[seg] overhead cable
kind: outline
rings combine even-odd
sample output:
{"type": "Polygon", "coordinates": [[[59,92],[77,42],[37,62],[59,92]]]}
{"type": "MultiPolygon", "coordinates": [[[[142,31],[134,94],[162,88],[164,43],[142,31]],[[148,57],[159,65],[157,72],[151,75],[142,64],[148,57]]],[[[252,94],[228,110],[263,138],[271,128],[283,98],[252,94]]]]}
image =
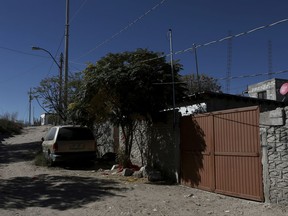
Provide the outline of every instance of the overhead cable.
{"type": "Polygon", "coordinates": [[[250,74],[238,76],[232,76],[228,78],[226,77],[220,78],[216,78],[219,80],[235,79],[242,78],[250,78],[254,77],[267,75],[270,74],[281,74],[286,73],[288,72],[288,68],[287,70],[285,70],[274,72],[261,73],[255,74],[250,74]]]}
{"type": "MultiPolygon", "coordinates": [[[[252,29],[235,35],[230,35],[223,38],[199,45],[196,45],[195,49],[202,47],[211,45],[217,43],[225,41],[231,39],[247,35],[255,32],[261,30],[272,27],[276,25],[281,24],[288,21],[288,18],[287,18],[276,22],[252,29]]],[[[193,47],[186,49],[175,52],[175,54],[178,54],[189,51],[195,48],[193,47]]]]}
{"type": "Polygon", "coordinates": [[[30,54],[32,53],[25,52],[18,50],[14,49],[1,46],[0,45],[0,49],[2,49],[17,53],[27,55],[40,57],[44,57],[43,56],[35,54],[30,54]]]}
{"type": "Polygon", "coordinates": [[[77,59],[77,60],[84,57],[88,55],[97,49],[101,46],[109,42],[118,36],[122,33],[127,30],[133,25],[135,24],[140,20],[156,9],[166,1],[168,0],[163,0],[157,4],[153,7],[140,16],[130,23],[125,27],[118,32],[113,35],[97,45],[96,47],[90,50],[89,51],[78,58],[77,59]]]}
{"type": "MultiPolygon", "coordinates": [[[[268,75],[269,73],[259,73],[257,74],[253,74],[237,76],[233,76],[228,78],[227,77],[219,78],[214,78],[217,80],[221,80],[234,79],[245,78],[249,78],[261,76],[268,75]]],[[[271,74],[280,74],[287,73],[288,71],[288,69],[284,70],[283,70],[275,72],[270,73],[271,74]]],[[[159,83],[152,83],[155,85],[163,85],[172,84],[173,82],[163,82],[159,83]]],[[[191,82],[189,81],[181,81],[179,82],[175,82],[173,83],[176,84],[182,84],[191,82]]]]}
{"type": "Polygon", "coordinates": [[[88,0],[83,0],[81,4],[74,14],[73,15],[71,19],[70,18],[70,23],[72,23],[76,16],[85,4],[87,1],[88,0]]]}
{"type": "MultiPolygon", "coordinates": [[[[281,24],[288,21],[288,18],[275,22],[267,25],[266,25],[249,30],[235,35],[226,36],[226,37],[216,40],[211,41],[206,43],[193,46],[186,49],[177,51],[172,54],[175,54],[175,55],[184,53],[199,48],[215,44],[216,43],[222,42],[230,39],[239,37],[256,32],[257,31],[272,27],[276,25],[281,24]]],[[[171,54],[164,54],[157,57],[141,61],[144,62],[151,61],[156,59],[170,56],[171,54]]]]}

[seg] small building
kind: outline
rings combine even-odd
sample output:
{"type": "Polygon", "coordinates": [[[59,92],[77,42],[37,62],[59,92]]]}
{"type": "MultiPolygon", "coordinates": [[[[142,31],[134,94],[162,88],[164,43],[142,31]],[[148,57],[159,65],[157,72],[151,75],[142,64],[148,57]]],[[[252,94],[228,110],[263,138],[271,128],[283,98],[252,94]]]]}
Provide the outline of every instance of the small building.
{"type": "Polygon", "coordinates": [[[58,119],[58,115],[57,114],[49,113],[44,113],[40,115],[41,126],[42,125],[47,125],[51,124],[52,125],[56,125],[58,119]]]}
{"type": "Polygon", "coordinates": [[[288,80],[284,79],[280,79],[274,78],[268,80],[251,85],[248,86],[248,90],[247,92],[250,97],[255,98],[273,100],[280,101],[284,101],[288,100],[285,96],[281,95],[279,91],[281,87],[283,84],[288,82],[288,80]]]}
{"type": "MultiPolygon", "coordinates": [[[[208,112],[212,112],[222,110],[245,107],[254,106],[259,106],[261,111],[266,111],[275,109],[278,107],[284,107],[285,103],[281,101],[277,101],[270,99],[263,99],[251,97],[235,95],[223,93],[215,92],[210,92],[202,92],[187,96],[185,99],[185,101],[178,105],[180,105],[184,111],[186,107],[198,105],[198,107],[202,108],[203,112],[197,112],[199,113],[208,112]]],[[[198,111],[201,111],[199,108],[198,111]]]]}

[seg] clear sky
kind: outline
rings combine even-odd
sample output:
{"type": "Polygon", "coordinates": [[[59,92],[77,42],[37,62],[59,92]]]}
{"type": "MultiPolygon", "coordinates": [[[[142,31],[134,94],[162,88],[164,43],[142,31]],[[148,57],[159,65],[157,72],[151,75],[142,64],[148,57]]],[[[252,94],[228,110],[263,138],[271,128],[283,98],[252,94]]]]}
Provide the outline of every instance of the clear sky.
{"type": "MultiPolygon", "coordinates": [[[[202,45],[228,36],[229,32],[234,35],[277,22],[288,18],[288,0],[120,0],[70,0],[69,70],[69,74],[83,70],[88,62],[94,63],[106,54],[127,51],[133,51],[138,48],[144,48],[169,54],[169,40],[167,36],[168,29],[172,29],[173,52],[183,51],[190,48],[195,44],[202,45]]],[[[0,17],[0,115],[6,113],[18,113],[18,119],[28,121],[29,106],[28,93],[30,88],[36,87],[43,78],[58,74],[58,68],[48,54],[42,51],[32,51],[31,46],[38,46],[49,50],[58,61],[60,53],[64,51],[65,9],[65,0],[1,0],[0,17]]],[[[266,74],[272,66],[272,72],[284,71],[288,69],[288,20],[276,25],[267,27],[232,39],[230,68],[231,76],[239,77],[256,74],[266,74]],[[270,55],[268,43],[269,39],[272,45],[270,55]]],[[[228,40],[198,47],[197,50],[199,72],[218,78],[225,93],[227,82],[226,83],[227,66],[228,40]]],[[[236,78],[230,81],[230,93],[239,94],[249,85],[268,79],[268,75],[254,77],[236,78]]],[[[174,59],[179,59],[184,69],[181,73],[186,74],[196,73],[193,51],[186,51],[173,55],[174,59]]],[[[33,114],[36,119],[44,112],[39,106],[36,101],[32,101],[33,114]]],[[[288,73],[282,73],[272,76],[278,78],[287,78],[288,73]]]]}

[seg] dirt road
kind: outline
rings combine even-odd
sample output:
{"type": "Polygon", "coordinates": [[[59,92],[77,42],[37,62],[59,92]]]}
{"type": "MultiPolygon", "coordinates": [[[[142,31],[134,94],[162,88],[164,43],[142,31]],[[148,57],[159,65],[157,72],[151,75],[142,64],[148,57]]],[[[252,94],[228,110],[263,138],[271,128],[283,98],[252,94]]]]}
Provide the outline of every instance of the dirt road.
{"type": "Polygon", "coordinates": [[[269,216],[271,215],[276,216],[288,215],[288,208],[279,206],[260,203],[224,196],[176,185],[161,185],[149,184],[142,180],[137,180],[133,178],[118,178],[113,175],[103,175],[103,172],[97,172],[95,167],[84,168],[74,167],[70,168],[64,167],[49,168],[36,166],[33,161],[35,155],[40,149],[40,139],[47,130],[47,127],[42,126],[38,127],[31,127],[25,128],[23,134],[3,140],[0,145],[0,216],[21,215],[71,215],[133,215],[137,216],[144,215],[191,216],[214,215],[221,216],[225,215],[234,216],[238,215],[269,216]]]}

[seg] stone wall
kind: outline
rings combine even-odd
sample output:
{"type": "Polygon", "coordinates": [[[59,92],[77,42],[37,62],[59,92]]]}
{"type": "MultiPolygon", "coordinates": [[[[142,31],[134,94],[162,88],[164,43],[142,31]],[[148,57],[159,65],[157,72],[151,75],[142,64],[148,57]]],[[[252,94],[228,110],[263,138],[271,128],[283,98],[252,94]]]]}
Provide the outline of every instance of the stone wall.
{"type": "Polygon", "coordinates": [[[114,135],[114,127],[108,122],[105,123],[97,124],[94,125],[94,129],[93,132],[96,140],[97,146],[97,150],[98,150],[97,154],[99,154],[96,156],[100,157],[106,153],[109,152],[116,152],[116,150],[117,146],[115,146],[114,135]]]}
{"type": "MultiPolygon", "coordinates": [[[[147,165],[152,168],[161,172],[164,177],[165,178],[175,182],[179,182],[180,156],[180,152],[179,148],[180,140],[180,131],[178,121],[176,123],[175,127],[173,127],[173,112],[165,112],[166,117],[164,121],[159,122],[155,122],[152,124],[148,124],[144,122],[139,122],[135,131],[132,148],[131,155],[131,163],[142,166],[143,165],[147,165]]],[[[124,145],[122,140],[120,138],[120,148],[124,145]]],[[[181,113],[177,113],[176,119],[179,120],[180,114],[181,113]]],[[[120,129],[120,137],[122,137],[122,133],[120,129]]]]}
{"type": "Polygon", "coordinates": [[[288,122],[286,118],[288,115],[288,107],[284,108],[278,108],[272,111],[263,113],[260,114],[260,128],[261,138],[262,154],[263,176],[263,180],[265,199],[266,202],[276,203],[283,204],[288,204],[288,122]]]}
{"type": "Polygon", "coordinates": [[[170,180],[175,182],[179,182],[180,164],[180,130],[179,125],[180,113],[177,113],[176,119],[177,121],[173,127],[173,112],[167,112],[167,117],[165,122],[154,123],[152,127],[150,128],[149,133],[150,138],[148,143],[149,147],[149,154],[147,155],[147,159],[148,165],[160,170],[164,176],[166,178],[170,180]]]}

